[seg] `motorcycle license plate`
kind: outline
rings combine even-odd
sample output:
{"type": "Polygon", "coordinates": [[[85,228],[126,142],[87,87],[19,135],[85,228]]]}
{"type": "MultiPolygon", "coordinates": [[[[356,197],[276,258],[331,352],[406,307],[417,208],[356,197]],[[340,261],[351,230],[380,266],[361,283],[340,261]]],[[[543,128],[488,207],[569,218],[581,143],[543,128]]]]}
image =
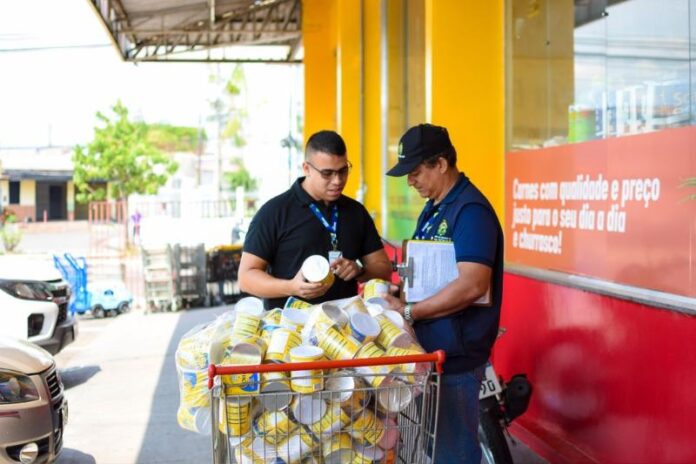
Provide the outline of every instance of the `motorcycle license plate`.
{"type": "Polygon", "coordinates": [[[492,365],[488,363],[485,370],[480,389],[479,399],[483,399],[500,393],[502,389],[492,365]]]}

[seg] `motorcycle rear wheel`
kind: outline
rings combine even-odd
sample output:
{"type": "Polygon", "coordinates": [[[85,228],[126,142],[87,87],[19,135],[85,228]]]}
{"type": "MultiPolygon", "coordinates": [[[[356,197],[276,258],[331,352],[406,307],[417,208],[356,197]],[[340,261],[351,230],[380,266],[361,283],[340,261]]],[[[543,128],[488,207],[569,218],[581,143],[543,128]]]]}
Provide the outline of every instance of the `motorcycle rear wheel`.
{"type": "Polygon", "coordinates": [[[483,455],[483,461],[489,464],[513,464],[513,462],[509,448],[503,429],[501,414],[500,408],[495,397],[489,397],[480,401],[480,414],[479,437],[481,447],[483,455]]]}

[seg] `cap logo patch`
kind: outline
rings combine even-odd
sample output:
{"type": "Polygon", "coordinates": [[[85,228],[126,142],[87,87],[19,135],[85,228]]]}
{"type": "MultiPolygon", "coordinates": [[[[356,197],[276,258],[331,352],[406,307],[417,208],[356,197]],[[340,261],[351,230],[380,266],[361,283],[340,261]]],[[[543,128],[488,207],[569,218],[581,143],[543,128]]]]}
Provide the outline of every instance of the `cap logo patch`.
{"type": "Polygon", "coordinates": [[[397,152],[398,156],[399,159],[403,159],[405,156],[401,153],[403,153],[403,143],[400,142],[398,146],[397,152]]]}

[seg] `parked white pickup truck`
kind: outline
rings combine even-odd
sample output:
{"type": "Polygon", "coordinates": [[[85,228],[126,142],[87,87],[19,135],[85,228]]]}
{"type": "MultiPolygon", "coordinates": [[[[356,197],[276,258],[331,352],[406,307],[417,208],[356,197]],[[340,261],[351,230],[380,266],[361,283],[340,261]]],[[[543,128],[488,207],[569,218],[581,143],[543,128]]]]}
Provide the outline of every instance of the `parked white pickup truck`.
{"type": "Polygon", "coordinates": [[[57,353],[74,340],[77,335],[77,322],[74,315],[70,314],[68,308],[71,290],[68,284],[54,266],[50,257],[41,255],[2,255],[0,259],[0,334],[35,343],[53,354],[57,353]]]}

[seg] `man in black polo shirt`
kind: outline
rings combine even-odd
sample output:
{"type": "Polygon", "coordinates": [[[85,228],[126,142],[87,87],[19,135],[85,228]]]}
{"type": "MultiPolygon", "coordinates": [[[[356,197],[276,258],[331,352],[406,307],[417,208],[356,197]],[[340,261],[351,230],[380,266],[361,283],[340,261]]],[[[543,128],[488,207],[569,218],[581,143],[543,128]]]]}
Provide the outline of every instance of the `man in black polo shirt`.
{"type": "Polygon", "coordinates": [[[289,190],[265,203],[252,220],[245,241],[239,271],[240,290],[265,299],[266,308],[282,307],[290,295],[314,303],[357,295],[357,282],[377,278],[390,280],[391,266],[373,221],[362,204],[342,194],[351,167],[346,155],[346,146],[341,136],[332,131],[320,131],[310,137],[305,148],[304,177],[299,177],[289,190]],[[324,256],[330,261],[332,270],[337,278],[332,285],[306,282],[299,269],[307,257],[316,254],[324,256]]]}

